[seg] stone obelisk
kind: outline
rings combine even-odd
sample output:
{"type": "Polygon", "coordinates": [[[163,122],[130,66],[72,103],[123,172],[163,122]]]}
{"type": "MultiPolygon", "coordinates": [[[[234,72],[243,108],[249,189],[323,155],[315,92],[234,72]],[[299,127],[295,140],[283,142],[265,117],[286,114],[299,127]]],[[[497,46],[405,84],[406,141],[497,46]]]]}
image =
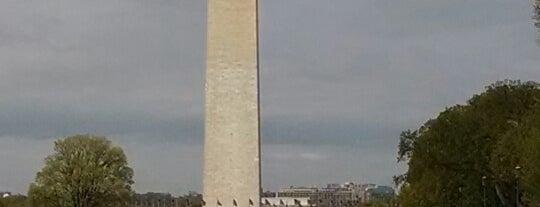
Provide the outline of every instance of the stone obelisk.
{"type": "Polygon", "coordinates": [[[257,0],[208,0],[207,51],[205,97],[205,130],[204,153],[203,186],[203,199],[208,207],[248,207],[252,206],[259,207],[260,201],[260,156],[259,111],[258,52],[258,37],[257,0]]]}

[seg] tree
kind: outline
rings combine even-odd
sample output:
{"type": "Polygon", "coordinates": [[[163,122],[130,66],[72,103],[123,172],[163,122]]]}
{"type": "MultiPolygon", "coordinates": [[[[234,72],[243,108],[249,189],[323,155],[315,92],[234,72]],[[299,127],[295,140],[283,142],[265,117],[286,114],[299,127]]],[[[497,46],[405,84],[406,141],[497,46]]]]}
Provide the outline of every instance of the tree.
{"type": "Polygon", "coordinates": [[[91,135],[76,135],[55,141],[54,146],[54,153],[45,158],[45,165],[43,169],[38,172],[34,182],[30,185],[28,194],[30,201],[34,206],[45,207],[97,207],[128,206],[132,192],[131,190],[133,171],[127,164],[127,159],[121,148],[112,145],[111,142],[104,137],[91,135]]]}
{"type": "Polygon", "coordinates": [[[523,184],[523,202],[531,206],[540,199],[538,192],[539,175],[540,171],[535,163],[539,162],[540,132],[540,90],[539,85],[533,82],[505,81],[496,83],[486,88],[485,92],[474,96],[464,105],[458,105],[447,108],[434,119],[428,121],[416,131],[405,131],[401,134],[398,149],[398,162],[407,162],[409,169],[405,174],[395,177],[396,184],[401,185],[400,201],[404,207],[413,206],[417,207],[428,206],[483,206],[483,191],[486,190],[486,202],[488,206],[499,206],[502,202],[511,207],[515,198],[515,175],[521,173],[523,184]],[[524,169],[520,172],[516,172],[515,167],[519,165],[524,169]]]}
{"type": "Polygon", "coordinates": [[[540,166],[537,164],[540,163],[540,105],[537,105],[522,123],[504,136],[497,148],[497,155],[500,159],[494,160],[494,167],[498,167],[502,178],[503,176],[508,182],[512,182],[516,173],[515,169],[512,169],[504,166],[514,165],[518,165],[522,168],[520,172],[524,194],[522,198],[531,207],[540,207],[540,166]],[[506,153],[508,148],[514,148],[516,153],[506,153]],[[500,164],[505,162],[509,164],[504,165],[500,164]]]}

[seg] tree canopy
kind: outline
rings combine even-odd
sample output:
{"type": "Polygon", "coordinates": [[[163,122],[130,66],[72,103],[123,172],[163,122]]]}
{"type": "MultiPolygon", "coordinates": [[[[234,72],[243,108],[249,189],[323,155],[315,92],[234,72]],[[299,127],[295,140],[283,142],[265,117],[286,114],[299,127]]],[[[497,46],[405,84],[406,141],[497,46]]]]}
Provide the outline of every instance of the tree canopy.
{"type": "Polygon", "coordinates": [[[120,147],[113,146],[109,140],[102,136],[86,135],[76,135],[55,141],[54,146],[54,153],[45,158],[45,165],[43,169],[38,172],[34,183],[30,184],[28,195],[33,206],[50,207],[99,207],[126,206],[130,203],[131,190],[133,171],[127,164],[127,159],[123,151],[120,147]]]}
{"type": "Polygon", "coordinates": [[[540,206],[540,169],[538,165],[540,158],[540,86],[535,82],[501,81],[487,87],[485,92],[474,96],[464,105],[456,105],[446,109],[436,118],[428,121],[418,129],[413,131],[409,130],[402,132],[398,149],[398,162],[408,162],[408,172],[395,178],[396,183],[401,185],[400,200],[404,207],[441,206],[483,206],[484,192],[486,192],[486,206],[515,206],[515,191],[516,175],[521,177],[523,193],[520,197],[522,203],[532,207],[540,206]],[[516,166],[520,166],[522,171],[516,170],[516,166]]]}

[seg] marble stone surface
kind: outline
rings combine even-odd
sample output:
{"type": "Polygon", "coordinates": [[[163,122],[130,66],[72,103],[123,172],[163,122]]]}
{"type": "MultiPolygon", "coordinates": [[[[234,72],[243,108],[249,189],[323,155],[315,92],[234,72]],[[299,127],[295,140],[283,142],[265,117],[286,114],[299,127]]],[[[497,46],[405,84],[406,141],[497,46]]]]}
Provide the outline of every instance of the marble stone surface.
{"type": "Polygon", "coordinates": [[[208,0],[207,59],[206,65],[205,104],[205,130],[204,153],[203,186],[203,198],[208,206],[218,206],[218,200],[222,207],[234,207],[235,201],[238,207],[259,206],[260,186],[260,153],[259,118],[258,69],[257,16],[257,0],[208,0]]]}

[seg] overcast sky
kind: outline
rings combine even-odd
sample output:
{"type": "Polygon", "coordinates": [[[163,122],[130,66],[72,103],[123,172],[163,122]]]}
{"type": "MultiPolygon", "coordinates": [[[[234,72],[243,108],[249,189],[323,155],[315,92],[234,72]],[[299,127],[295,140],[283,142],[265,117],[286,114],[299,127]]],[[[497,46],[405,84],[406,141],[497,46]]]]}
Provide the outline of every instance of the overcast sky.
{"type": "MultiPolygon", "coordinates": [[[[399,131],[416,128],[447,106],[463,102],[494,81],[503,79],[540,80],[540,47],[534,43],[539,35],[533,26],[532,1],[528,0],[304,0],[260,0],[262,151],[263,188],[272,190],[291,185],[319,185],[349,181],[390,184],[392,176],[403,172],[405,168],[395,163],[399,131]]],[[[43,167],[43,158],[52,152],[53,141],[59,137],[83,133],[104,134],[124,149],[135,172],[135,189],[140,192],[155,191],[179,194],[201,190],[205,53],[206,0],[53,0],[0,0],[0,190],[24,193],[38,170],[43,167]]]]}

